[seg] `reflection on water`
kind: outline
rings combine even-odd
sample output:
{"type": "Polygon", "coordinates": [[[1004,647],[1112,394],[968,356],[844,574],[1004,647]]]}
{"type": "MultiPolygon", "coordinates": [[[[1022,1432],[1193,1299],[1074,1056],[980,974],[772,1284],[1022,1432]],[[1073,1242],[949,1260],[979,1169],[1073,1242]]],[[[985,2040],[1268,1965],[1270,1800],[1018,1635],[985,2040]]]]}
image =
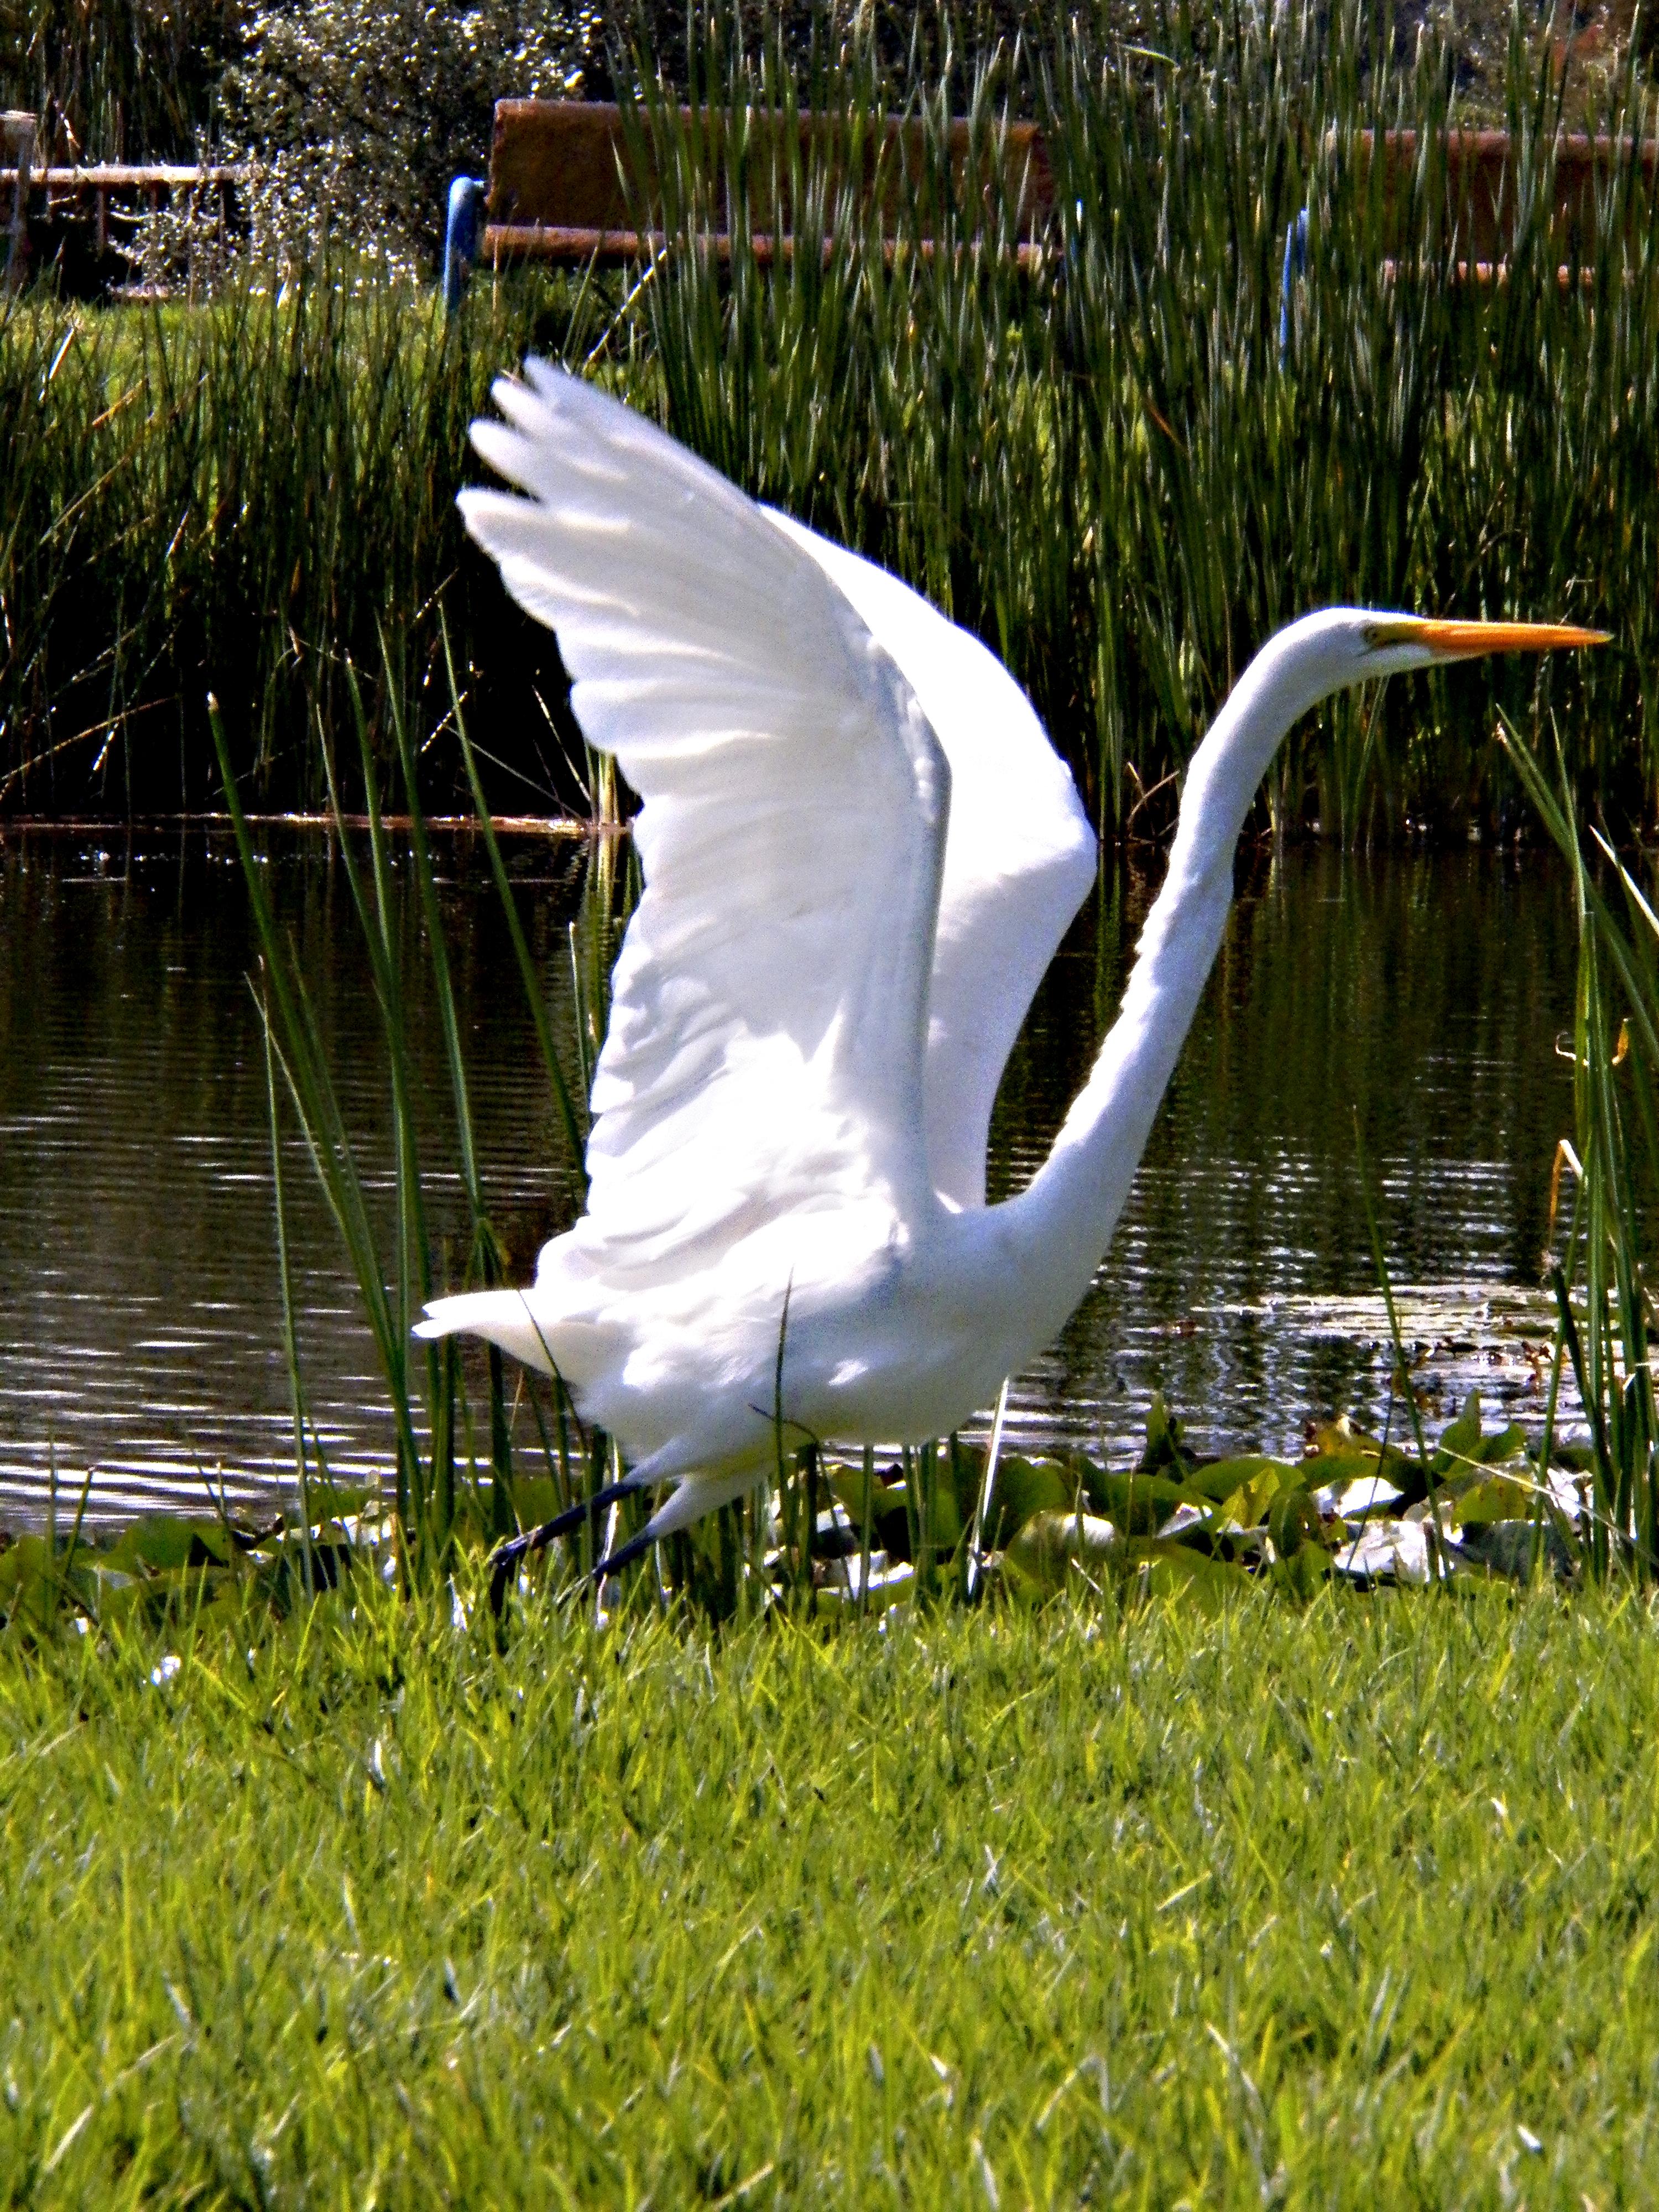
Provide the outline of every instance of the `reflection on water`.
{"type": "MultiPolygon", "coordinates": [[[[1571,1069],[1554,1048],[1571,1022],[1577,945],[1566,882],[1547,860],[1475,854],[1356,860],[1302,849],[1243,867],[1231,932],[1138,1176],[1129,1206],[1091,1296],[1019,1395],[1028,1419],[1127,1442],[1159,1387],[1205,1449],[1293,1449],[1304,1414],[1387,1417],[1385,1332],[1359,1189],[1356,1123],[1374,1183],[1392,1282],[1415,1292],[1401,1328],[1426,1354],[1417,1379],[1431,1389],[1431,1426],[1474,1382],[1523,1417],[1540,1402],[1535,1352],[1551,1322],[1538,1285],[1554,1144],[1571,1126],[1571,1069]]],[[[1128,876],[1107,884],[1094,931],[1079,932],[1052,973],[1000,1102],[994,1146],[1010,1182],[1030,1173],[1111,1011],[1153,884],[1128,876]]]]}
{"type": "MultiPolygon", "coordinates": [[[[1015,1389],[1013,1434],[1030,1442],[1056,1432],[1127,1449],[1161,1388],[1206,1447],[1292,1448],[1307,1413],[1380,1416],[1380,1321],[1356,1176],[1355,1113],[1382,1194],[1383,1231],[1395,1281],[1413,1290],[1405,1328],[1427,1348],[1422,1375],[1451,1397],[1478,1378],[1494,1396],[1538,1405],[1533,1352],[1547,1324],[1536,1291],[1553,1146],[1571,1121],[1570,1069],[1553,1051],[1571,1016],[1574,940],[1564,881],[1534,855],[1522,867],[1489,854],[1355,862],[1299,851],[1243,870],[1237,915],[1105,1268],[1058,1346],[1015,1389]]],[[[83,837],[14,835],[0,846],[0,1519],[38,1514],[52,1469],[70,1513],[90,1467],[94,1515],[160,1498],[199,1508],[206,1474],[243,1498],[285,1478],[292,1445],[275,1253],[265,1085],[245,892],[228,846],[197,833],[83,837]]],[[[473,1109],[491,1206],[518,1267],[569,1214],[559,1135],[493,892],[465,840],[447,853],[452,952],[471,1055],[473,1109]]],[[[993,1131],[992,1193],[1018,1186],[1041,1156],[1090,1060],[1153,885],[1127,868],[1110,877],[1046,982],[1004,1087],[993,1131]]],[[[390,1127],[375,1015],[345,884],[320,836],[277,840],[268,860],[271,895],[301,948],[347,1112],[380,1196],[390,1190],[390,1127]]],[[[289,1138],[286,1178],[302,1357],[312,1409],[337,1472],[389,1468],[389,1427],[352,1280],[296,1138],[289,1138]]],[[[565,926],[580,897],[581,851],[567,842],[522,841],[511,854],[527,923],[562,1023],[569,1019],[565,926]]],[[[447,1085],[434,1022],[416,1023],[434,1232],[462,1246],[463,1206],[447,1135],[447,1085]]],[[[430,999],[411,900],[404,916],[406,988],[417,1008],[430,999]]]]}

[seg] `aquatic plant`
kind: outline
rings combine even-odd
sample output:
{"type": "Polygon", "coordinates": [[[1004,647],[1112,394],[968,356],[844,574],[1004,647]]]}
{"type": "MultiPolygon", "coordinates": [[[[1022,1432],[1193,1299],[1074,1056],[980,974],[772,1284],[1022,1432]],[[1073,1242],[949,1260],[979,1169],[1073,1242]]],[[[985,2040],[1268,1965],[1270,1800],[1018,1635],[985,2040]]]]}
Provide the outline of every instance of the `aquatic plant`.
{"type": "MultiPolygon", "coordinates": [[[[665,90],[642,95],[642,131],[660,186],[647,211],[672,239],[732,207],[731,258],[671,250],[641,297],[670,428],[741,483],[895,568],[1002,651],[1065,741],[1104,826],[1122,826],[1143,793],[1183,763],[1238,670],[1266,634],[1310,605],[1339,600],[1482,614],[1599,610],[1627,655],[1569,678],[1595,737],[1574,760],[1580,785],[1639,811],[1654,800],[1656,636],[1648,474],[1659,404],[1659,259],[1650,177],[1633,155],[1651,112],[1633,78],[1607,122],[1619,150],[1597,184],[1597,243],[1563,287],[1550,230],[1557,106],[1515,43],[1509,92],[1520,244],[1501,285],[1457,280],[1469,211],[1455,173],[1426,156],[1392,197],[1356,150],[1362,129],[1414,128],[1426,148],[1454,115],[1443,55],[1365,70],[1359,26],[1347,15],[1323,41],[1309,25],[1251,16],[1212,52],[1172,17],[1163,54],[1127,53],[1075,29],[1052,47],[980,64],[966,102],[977,137],[966,162],[946,135],[951,107],[933,86],[886,83],[864,51],[836,56],[798,93],[783,54],[759,65],[712,41],[698,90],[708,112],[837,116],[843,133],[783,163],[744,137],[689,125],[665,90]],[[1053,167],[1056,234],[1044,263],[1022,273],[1011,252],[1017,210],[994,151],[1000,118],[1030,97],[1043,118],[1053,167]],[[861,121],[888,104],[917,119],[902,189],[848,190],[861,121]],[[823,259],[759,252],[799,208],[834,241],[823,259]],[[1307,261],[1284,296],[1286,229],[1307,210],[1307,261]]],[[[1527,683],[1511,672],[1390,690],[1385,704],[1342,708],[1285,756],[1270,814],[1342,835],[1514,821],[1514,794],[1492,781],[1491,696],[1523,712],[1527,683]]]]}
{"type": "Polygon", "coordinates": [[[1589,1425],[1595,1510],[1587,1534],[1597,1570],[1627,1569],[1649,1580],[1659,1576],[1659,1408],[1654,1378],[1654,1234],[1659,1190],[1659,921],[1647,889],[1599,830],[1584,837],[1559,741],[1553,775],[1510,725],[1503,728],[1505,748],[1540,814],[1571,866],[1579,933],[1579,963],[1574,1027],[1574,1142],[1562,1141],[1556,1171],[1571,1178],[1565,1244],[1550,1270],[1559,1312],[1557,1370],[1565,1352],[1589,1425]]]}
{"type": "MultiPolygon", "coordinates": [[[[449,1567],[459,1525],[468,1521],[496,1540],[517,1530],[507,1382],[498,1352],[486,1361],[487,1438],[476,1437],[465,1373],[453,1346],[416,1346],[410,1332],[422,1305],[446,1285],[428,1221],[413,1093],[391,849],[366,709],[354,670],[345,669],[368,819],[368,871],[361,867],[343,821],[333,748],[320,725],[318,737],[340,859],[372,975],[393,1113],[395,1206],[392,1253],[385,1255],[298,953],[276,927],[216,702],[210,717],[262,957],[255,988],[265,1032],[280,1270],[295,1424],[295,1482],[301,1504],[300,1547],[308,1562],[314,1535],[311,1492],[332,1491],[321,1449],[307,1431],[289,1282],[281,1175],[283,1115],[276,1093],[276,1073],[348,1255],[381,1367],[394,1433],[395,1475],[391,1522],[405,1577],[424,1583],[449,1567]]],[[[439,896],[409,732],[387,684],[406,816],[407,860],[416,886],[450,1087],[451,1124],[471,1229],[459,1280],[483,1285],[499,1281],[504,1256],[483,1200],[460,1029],[439,896]]],[[[540,1000],[480,785],[478,820],[506,908],[550,1081],[564,1114],[567,1137],[580,1173],[580,1135],[573,1096],[540,1000]]],[[[554,1390],[555,1446],[537,1411],[548,1472],[563,1504],[574,1496],[572,1425],[562,1391],[554,1390]]],[[[460,742],[476,787],[477,769],[456,707],[460,742]]],[[[276,1529],[277,1556],[287,1570],[286,1528],[276,1529]]]]}
{"type": "Polygon", "coordinates": [[[34,112],[41,119],[46,143],[36,154],[49,152],[53,161],[162,161],[194,159],[199,138],[213,125],[222,73],[239,44],[242,0],[170,0],[170,5],[133,4],[131,0],[0,0],[0,106],[34,112]]]}

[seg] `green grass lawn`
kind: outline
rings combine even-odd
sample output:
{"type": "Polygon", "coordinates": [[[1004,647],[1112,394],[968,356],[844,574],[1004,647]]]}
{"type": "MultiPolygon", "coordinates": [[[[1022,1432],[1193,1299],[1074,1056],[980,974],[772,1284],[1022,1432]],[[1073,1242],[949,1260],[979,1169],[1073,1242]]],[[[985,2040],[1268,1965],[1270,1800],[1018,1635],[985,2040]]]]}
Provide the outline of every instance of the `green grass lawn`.
{"type": "Polygon", "coordinates": [[[488,1636],[366,1588],[280,1630],[167,1629],[0,1647],[0,1913],[9,1954],[0,2029],[0,2195],[8,2203],[1211,2203],[1641,2204],[1659,2192],[1659,1643],[1652,1609],[1591,1595],[1324,1595],[1306,1612],[1255,1593],[1224,1610],[995,1610],[831,1628],[764,1623],[719,1643],[651,1618],[594,1630],[539,1606],[499,1656],[488,1636]]]}

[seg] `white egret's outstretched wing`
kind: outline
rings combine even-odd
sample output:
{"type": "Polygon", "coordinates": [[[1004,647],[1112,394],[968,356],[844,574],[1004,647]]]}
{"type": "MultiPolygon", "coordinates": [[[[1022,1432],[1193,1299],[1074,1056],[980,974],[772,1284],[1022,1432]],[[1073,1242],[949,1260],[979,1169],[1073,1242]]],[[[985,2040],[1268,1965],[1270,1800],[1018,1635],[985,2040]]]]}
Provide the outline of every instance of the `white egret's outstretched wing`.
{"type": "Polygon", "coordinates": [[[904,1220],[933,1202],[921,1127],[925,1021],[950,794],[950,770],[912,690],[825,570],[741,492],[640,416],[592,387],[532,362],[526,385],[503,380],[494,392],[507,422],[474,426],[479,453],[530,498],[480,489],[461,495],[465,521],[522,605],[556,630],[578,719],[594,744],[613,752],[644,802],[635,829],[646,887],[615,969],[611,1027],[593,1083],[588,1214],[548,1252],[616,1289],[683,1279],[779,1215],[878,1198],[904,1220]]]}
{"type": "Polygon", "coordinates": [[[908,678],[945,753],[951,774],[951,821],[939,915],[924,1082],[928,1158],[936,1188],[959,1206],[982,1205],[988,1123],[1000,1077],[1039,982],[1096,877],[1096,842],[1069,771],[1056,754],[1026,696],[996,656],[894,576],[779,515],[778,523],[818,560],[908,678]]]}

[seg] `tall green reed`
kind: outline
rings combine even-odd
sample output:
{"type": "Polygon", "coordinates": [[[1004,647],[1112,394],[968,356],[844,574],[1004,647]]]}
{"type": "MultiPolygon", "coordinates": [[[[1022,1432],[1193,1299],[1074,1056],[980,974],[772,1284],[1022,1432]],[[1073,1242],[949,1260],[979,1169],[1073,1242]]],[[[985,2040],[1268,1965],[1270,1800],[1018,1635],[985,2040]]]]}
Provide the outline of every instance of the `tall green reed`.
{"type": "MultiPolygon", "coordinates": [[[[502,1358],[492,1346],[486,1356],[487,1446],[477,1449],[464,1364],[455,1339],[417,1344],[410,1333],[423,1305],[445,1283],[429,1221],[419,1138],[395,860],[363,696],[349,666],[345,672],[367,815],[367,867],[342,817],[341,782],[330,733],[319,720],[317,733],[339,855],[373,979],[392,1103],[395,1167],[389,1253],[367,1172],[355,1148],[297,952],[279,928],[240,792],[228,740],[216,703],[210,717],[253,915],[263,971],[258,995],[271,1073],[273,1152],[301,1508],[309,1520],[302,1381],[294,1348],[280,1173],[281,1140],[276,1073],[349,1255],[378,1355],[394,1431],[394,1507],[407,1572],[420,1578],[444,1570],[460,1517],[499,1538],[519,1527],[511,1407],[502,1358]],[[465,1496],[481,1466],[488,1471],[488,1495],[465,1496]]],[[[407,869],[416,902],[450,1089],[450,1123],[468,1210],[469,1237],[459,1287],[495,1285],[503,1278],[504,1254],[487,1208],[471,1116],[466,1056],[434,867],[411,744],[388,682],[406,818],[407,869]]],[[[547,1472],[567,1502],[574,1482],[570,1407],[556,1387],[552,1430],[534,1407],[547,1472]]],[[[511,915],[536,1016],[534,1027],[550,1085],[568,1114],[571,1093],[516,915],[511,915]]],[[[477,817],[510,915],[513,898],[481,788],[477,817]]]]}
{"type": "Polygon", "coordinates": [[[201,137],[218,119],[221,72],[243,39],[246,10],[235,0],[172,0],[168,6],[131,4],[131,0],[5,0],[0,6],[0,105],[36,111],[58,133],[52,157],[83,161],[193,160],[201,137]]]}
{"type": "Polygon", "coordinates": [[[747,488],[892,568],[1007,654],[1066,737],[1077,723],[1075,545],[1059,495],[1067,455],[1057,422],[1068,395],[1052,377],[1051,280],[1018,267],[1020,182],[1000,143],[1022,65],[996,58],[974,70],[967,92],[968,147],[952,144],[953,76],[894,83],[866,46],[816,52],[804,73],[776,44],[754,64],[732,46],[713,40],[696,52],[692,107],[648,82],[635,117],[635,168],[659,180],[641,218],[671,241],[725,230],[729,254],[695,244],[671,246],[640,302],[647,356],[672,429],[747,488]],[[884,139],[879,124],[889,112],[905,116],[913,135],[884,139]],[[779,236],[828,240],[824,250],[771,251],[779,236]],[[820,121],[805,140],[798,125],[809,113],[820,121]]]}
{"type": "MultiPolygon", "coordinates": [[[[562,690],[551,641],[506,608],[493,575],[466,551],[453,496],[468,472],[466,426],[484,405],[490,375],[533,343],[557,352],[588,305],[569,287],[495,301],[481,289],[467,313],[446,325],[429,295],[339,265],[267,291],[250,271],[210,307],[102,313],[70,308],[41,294],[0,304],[0,420],[7,424],[6,496],[0,508],[0,805],[10,811],[189,811],[211,804],[217,782],[201,698],[210,687],[222,699],[242,783],[266,805],[321,807],[327,784],[313,730],[349,721],[345,665],[380,668],[381,634],[399,641],[394,681],[404,715],[425,735],[449,704],[436,608],[441,592],[465,635],[462,668],[482,704],[495,704],[491,670],[512,668],[516,706],[536,687],[556,703],[562,690]]],[[[397,749],[380,692],[370,702],[379,758],[386,765],[397,749]]],[[[558,803],[532,745],[518,764],[544,805],[558,803]]]]}
{"type": "Polygon", "coordinates": [[[1553,1267],[1562,1336],[1590,1429],[1594,1504],[1589,1552],[1599,1571],[1622,1565],[1649,1580],[1659,1576],[1659,1404],[1655,1388],[1653,1253],[1659,1184],[1659,916],[1637,876],[1600,830],[1585,838],[1560,748],[1553,779],[1510,725],[1501,734],[1519,778],[1571,868],[1579,930],[1579,960],[1574,1024],[1574,1194],[1564,1255],[1553,1267]]]}
{"type": "Polygon", "coordinates": [[[641,96],[635,167],[658,179],[642,213],[672,241],[728,225],[730,264],[692,243],[671,246],[641,301],[668,424],[742,483],[894,566],[1005,653],[1058,731],[1108,828],[1123,826],[1143,791],[1182,764],[1240,669],[1268,631],[1309,606],[1340,599],[1466,612],[1595,613],[1632,646],[1624,659],[1537,678],[1497,666],[1340,706],[1284,753],[1267,811],[1291,828],[1312,818],[1343,837],[1513,820],[1512,793],[1486,738],[1495,700],[1522,712],[1532,680],[1583,701],[1601,739],[1583,755],[1583,787],[1651,807],[1655,788],[1651,506],[1645,475],[1659,422],[1659,231],[1642,206],[1652,189],[1631,149],[1651,112],[1632,78],[1607,120],[1619,149],[1598,181],[1598,243],[1564,287],[1549,228],[1557,110],[1547,76],[1531,76],[1517,21],[1509,89],[1520,240],[1503,284],[1465,283],[1469,189],[1439,149],[1455,114],[1448,58],[1430,46],[1411,71],[1373,57],[1356,11],[1333,21],[1242,16],[1208,49],[1170,12],[1155,55],[1068,30],[1044,48],[999,52],[956,76],[977,137],[966,192],[939,80],[895,79],[857,46],[799,70],[780,49],[755,63],[711,39],[688,112],[659,85],[641,96]],[[1009,115],[1030,107],[1042,118],[1054,168],[1055,222],[1039,267],[1016,263],[1013,197],[992,149],[1009,115]],[[884,107],[918,124],[901,191],[847,183],[884,107]],[[1360,131],[1415,129],[1420,159],[1386,195],[1382,165],[1358,158],[1360,131]],[[1279,319],[1286,230],[1305,208],[1310,235],[1281,356],[1279,319]],[[755,245],[786,228],[829,237],[827,256],[769,257],[755,245]],[[803,148],[793,120],[808,108],[836,126],[803,148]]]}

